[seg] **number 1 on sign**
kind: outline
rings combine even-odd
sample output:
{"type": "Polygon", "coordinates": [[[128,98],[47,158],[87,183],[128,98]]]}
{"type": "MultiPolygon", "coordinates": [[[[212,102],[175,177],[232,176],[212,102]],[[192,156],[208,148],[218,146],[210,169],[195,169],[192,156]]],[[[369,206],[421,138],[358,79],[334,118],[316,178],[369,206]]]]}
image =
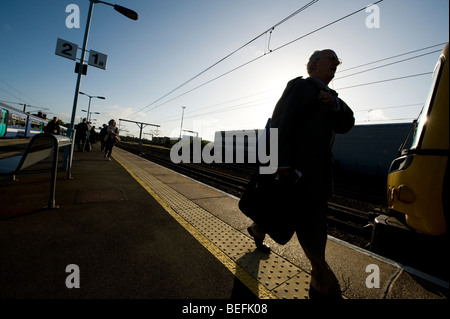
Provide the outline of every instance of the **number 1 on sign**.
{"type": "Polygon", "coordinates": [[[90,53],[88,63],[90,65],[98,68],[105,69],[106,67],[106,65],[107,55],[100,53],[96,51],[91,50],[90,53]]]}

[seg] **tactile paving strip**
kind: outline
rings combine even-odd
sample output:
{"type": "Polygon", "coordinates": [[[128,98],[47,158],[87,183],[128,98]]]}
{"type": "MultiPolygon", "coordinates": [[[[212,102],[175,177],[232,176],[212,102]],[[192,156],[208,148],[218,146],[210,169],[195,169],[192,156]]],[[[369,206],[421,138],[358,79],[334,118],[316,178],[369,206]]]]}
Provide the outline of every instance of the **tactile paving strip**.
{"type": "Polygon", "coordinates": [[[115,157],[124,164],[137,176],[144,182],[178,214],[198,231],[212,242],[219,249],[257,280],[276,297],[282,299],[307,299],[310,277],[307,273],[283,258],[274,253],[266,254],[256,250],[253,239],[224,222],[187,198],[152,175],[150,171],[142,168],[137,161],[143,160],[138,157],[130,158],[116,151],[115,157]]]}
{"type": "Polygon", "coordinates": [[[309,274],[305,272],[301,272],[290,279],[283,284],[275,288],[273,292],[278,298],[283,299],[309,299],[309,285],[311,278],[309,274]]]}

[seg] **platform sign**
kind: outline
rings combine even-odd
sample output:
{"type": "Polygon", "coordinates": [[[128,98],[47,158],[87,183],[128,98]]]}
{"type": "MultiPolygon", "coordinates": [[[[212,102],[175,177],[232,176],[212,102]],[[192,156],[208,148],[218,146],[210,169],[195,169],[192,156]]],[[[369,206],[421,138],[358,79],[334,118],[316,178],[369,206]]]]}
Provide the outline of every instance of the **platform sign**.
{"type": "Polygon", "coordinates": [[[88,65],[90,65],[104,70],[106,69],[107,55],[101,53],[93,50],[90,50],[88,65]]]}
{"type": "Polygon", "coordinates": [[[72,60],[76,60],[76,56],[78,48],[78,45],[59,38],[58,37],[56,47],[55,54],[72,60]]]}

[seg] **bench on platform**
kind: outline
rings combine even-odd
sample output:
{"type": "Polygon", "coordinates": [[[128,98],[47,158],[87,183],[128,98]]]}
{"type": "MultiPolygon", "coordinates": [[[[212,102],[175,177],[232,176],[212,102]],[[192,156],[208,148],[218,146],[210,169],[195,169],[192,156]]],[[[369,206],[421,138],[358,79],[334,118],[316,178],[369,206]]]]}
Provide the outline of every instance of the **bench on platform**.
{"type": "Polygon", "coordinates": [[[50,133],[41,133],[33,136],[28,144],[26,149],[22,155],[14,156],[2,159],[0,159],[0,176],[10,176],[15,180],[15,175],[29,167],[48,158],[53,155],[52,171],[49,202],[47,208],[56,208],[55,199],[56,178],[57,172],[58,158],[59,148],[70,145],[72,148],[72,142],[70,138],[66,136],[49,134],[50,133]]]}

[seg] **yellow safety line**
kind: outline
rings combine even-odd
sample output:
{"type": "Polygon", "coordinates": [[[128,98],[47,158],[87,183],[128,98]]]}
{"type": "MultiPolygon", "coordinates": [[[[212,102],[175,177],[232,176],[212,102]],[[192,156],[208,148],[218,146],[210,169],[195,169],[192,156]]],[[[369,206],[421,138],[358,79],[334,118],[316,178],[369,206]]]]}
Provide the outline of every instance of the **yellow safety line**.
{"type": "Polygon", "coordinates": [[[228,256],[213,243],[190,224],[177,213],[141,179],[123,163],[114,156],[113,157],[155,200],[184,228],[203,246],[209,251],[231,272],[248,288],[261,299],[278,299],[275,295],[244,269],[228,256]]]}

